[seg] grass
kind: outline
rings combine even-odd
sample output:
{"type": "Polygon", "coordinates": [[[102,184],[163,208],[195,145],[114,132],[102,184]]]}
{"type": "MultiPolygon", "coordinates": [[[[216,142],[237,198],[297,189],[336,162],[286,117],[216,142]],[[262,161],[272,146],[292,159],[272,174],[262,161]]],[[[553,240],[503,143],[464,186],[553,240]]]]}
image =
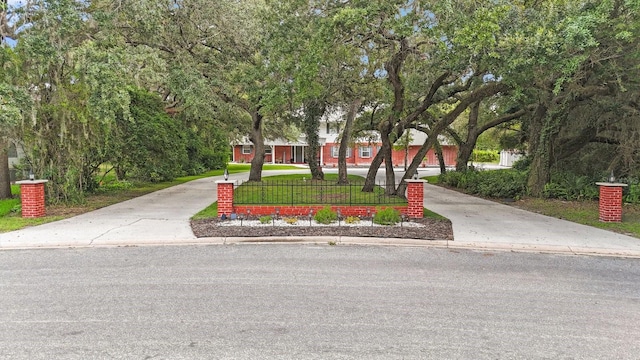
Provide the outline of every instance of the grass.
{"type": "Polygon", "coordinates": [[[625,204],[623,207],[623,221],[620,223],[605,223],[599,221],[598,201],[564,201],[551,199],[525,198],[514,203],[514,206],[530,211],[565,220],[632,236],[640,238],[640,205],[635,205],[625,204]]]}
{"type": "Polygon", "coordinates": [[[438,184],[439,182],[439,175],[433,175],[435,176],[430,176],[422,177],[421,179],[425,180],[430,184],[438,184]]]}
{"type": "MultiPolygon", "coordinates": [[[[193,220],[200,220],[204,219],[217,218],[217,202],[215,202],[192,217],[193,220]]],[[[291,175],[282,175],[263,178],[263,181],[278,180],[299,180],[305,177],[305,175],[299,175],[293,174],[291,175]]],[[[446,220],[447,218],[428,209],[424,208],[423,211],[423,217],[441,220],[446,220]]],[[[349,175],[349,181],[356,183],[363,183],[364,179],[361,177],[353,175],[349,175]]],[[[326,181],[337,181],[337,174],[325,174],[326,181]]]]}
{"type": "MultiPolygon", "coordinates": [[[[166,188],[190,181],[213,176],[221,176],[225,171],[220,169],[193,176],[180,177],[172,181],[158,183],[140,182],[127,183],[127,186],[120,186],[113,175],[109,174],[103,180],[102,186],[97,192],[86,195],[85,203],[79,204],[73,204],[47,205],[47,216],[35,219],[23,219],[19,211],[13,211],[20,203],[18,196],[20,192],[19,185],[12,185],[12,192],[15,198],[6,200],[0,200],[0,232],[6,232],[67,218],[127,200],[166,188]]],[[[250,171],[250,164],[228,164],[229,174],[245,172],[250,171]]],[[[274,165],[268,164],[263,166],[263,170],[278,170],[301,169],[290,165],[274,165]]]]}
{"type": "Polygon", "coordinates": [[[196,214],[191,218],[194,220],[200,220],[204,219],[217,218],[218,214],[218,206],[217,202],[214,202],[214,203],[210,205],[201,211],[196,214]]]}
{"type": "Polygon", "coordinates": [[[423,218],[429,218],[439,220],[447,220],[447,218],[426,208],[423,208],[423,218]]]}
{"type": "Polygon", "coordinates": [[[407,203],[406,199],[396,196],[385,196],[383,188],[376,186],[373,192],[363,192],[359,190],[366,179],[359,176],[349,175],[349,180],[352,186],[341,186],[336,184],[338,174],[325,174],[325,181],[310,180],[310,175],[298,174],[285,175],[266,177],[259,183],[248,182],[239,186],[234,193],[234,203],[241,204],[262,204],[285,205],[307,204],[324,205],[336,205],[340,204],[351,205],[390,205],[394,204],[403,205],[407,203]]]}
{"type": "Polygon", "coordinates": [[[57,216],[47,216],[42,218],[32,219],[22,219],[20,211],[20,198],[19,200],[20,189],[19,185],[11,185],[11,191],[14,198],[8,199],[0,200],[0,232],[6,232],[20,229],[29,226],[39,225],[45,223],[59,220],[63,217],[57,216]]]}

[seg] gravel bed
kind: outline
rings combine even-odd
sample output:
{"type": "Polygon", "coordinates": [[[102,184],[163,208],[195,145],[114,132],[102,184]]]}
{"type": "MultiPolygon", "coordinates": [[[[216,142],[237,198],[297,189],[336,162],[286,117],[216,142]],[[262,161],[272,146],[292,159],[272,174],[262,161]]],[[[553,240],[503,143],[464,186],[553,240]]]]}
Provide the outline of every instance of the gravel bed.
{"type": "Polygon", "coordinates": [[[425,219],[412,219],[410,223],[399,224],[395,226],[372,226],[370,220],[363,219],[358,225],[341,223],[340,227],[336,222],[331,226],[313,224],[309,226],[309,221],[301,220],[295,225],[281,223],[266,225],[257,225],[256,221],[251,222],[243,221],[243,227],[237,219],[232,222],[230,220],[222,221],[218,219],[195,220],[191,221],[192,230],[197,237],[276,237],[299,236],[341,236],[364,237],[421,239],[428,240],[453,240],[453,233],[450,220],[425,219]]]}

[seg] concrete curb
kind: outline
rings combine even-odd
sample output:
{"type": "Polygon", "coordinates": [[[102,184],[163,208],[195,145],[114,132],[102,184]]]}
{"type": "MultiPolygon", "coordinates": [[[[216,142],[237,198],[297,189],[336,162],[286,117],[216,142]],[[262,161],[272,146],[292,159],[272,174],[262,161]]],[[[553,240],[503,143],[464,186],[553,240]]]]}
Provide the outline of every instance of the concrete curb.
{"type": "Polygon", "coordinates": [[[98,241],[90,242],[74,242],[51,244],[42,243],[36,244],[5,243],[0,245],[0,251],[11,250],[54,249],[83,248],[122,247],[153,246],[224,245],[259,244],[297,244],[363,246],[395,246],[418,247],[482,251],[518,252],[569,255],[580,255],[631,258],[640,258],[640,251],[604,248],[592,248],[550,245],[513,244],[482,242],[465,242],[445,240],[406,239],[400,238],[349,237],[343,236],[334,237],[318,236],[292,236],[290,237],[216,237],[162,240],[98,241]]]}

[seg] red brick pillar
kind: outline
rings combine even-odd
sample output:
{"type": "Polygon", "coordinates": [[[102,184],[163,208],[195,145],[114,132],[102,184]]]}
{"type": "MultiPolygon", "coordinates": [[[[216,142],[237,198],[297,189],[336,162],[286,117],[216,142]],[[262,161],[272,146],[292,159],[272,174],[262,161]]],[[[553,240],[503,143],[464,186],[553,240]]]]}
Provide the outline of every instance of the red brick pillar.
{"type": "Polygon", "coordinates": [[[21,189],[22,215],[23,218],[37,218],[45,216],[45,189],[44,191],[45,184],[49,180],[27,180],[15,182],[19,184],[21,189]]]}
{"type": "Polygon", "coordinates": [[[424,186],[425,180],[419,180],[407,179],[407,190],[408,208],[407,215],[411,218],[423,218],[423,211],[424,203],[423,205],[424,195],[424,186]]]}
{"type": "Polygon", "coordinates": [[[216,181],[217,187],[217,191],[218,215],[219,217],[225,214],[228,218],[234,211],[233,200],[234,190],[234,186],[236,183],[236,181],[216,181]]]}
{"type": "Polygon", "coordinates": [[[625,184],[600,182],[596,184],[600,187],[599,208],[599,220],[603,222],[622,222],[622,188],[628,186],[625,184]]]}

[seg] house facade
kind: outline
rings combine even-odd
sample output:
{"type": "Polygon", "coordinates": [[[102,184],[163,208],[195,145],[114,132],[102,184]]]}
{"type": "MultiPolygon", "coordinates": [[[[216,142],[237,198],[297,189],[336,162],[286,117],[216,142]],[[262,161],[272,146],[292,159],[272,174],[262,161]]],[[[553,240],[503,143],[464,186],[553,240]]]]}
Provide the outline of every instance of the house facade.
{"type": "MultiPolygon", "coordinates": [[[[307,163],[308,144],[303,134],[297,141],[291,142],[281,139],[265,140],[265,163],[278,164],[302,164],[307,163]]],[[[320,124],[319,134],[320,152],[318,160],[323,167],[338,167],[338,161],[340,122],[335,119],[323,119],[320,124]]],[[[365,167],[369,166],[381,147],[381,143],[377,137],[359,139],[352,143],[347,152],[346,162],[348,166],[360,166],[365,167]]],[[[239,143],[233,145],[232,161],[238,163],[246,163],[251,162],[255,154],[252,144],[247,138],[239,143]]],[[[411,163],[426,139],[426,134],[412,129],[408,149],[407,163],[411,163]]],[[[457,147],[446,143],[443,138],[442,145],[444,161],[447,166],[456,166],[457,147]]],[[[397,167],[403,167],[405,159],[405,149],[392,149],[392,157],[393,165],[397,167]]],[[[421,162],[421,167],[432,166],[438,166],[438,160],[433,149],[430,149],[425,157],[421,162]]]]}

